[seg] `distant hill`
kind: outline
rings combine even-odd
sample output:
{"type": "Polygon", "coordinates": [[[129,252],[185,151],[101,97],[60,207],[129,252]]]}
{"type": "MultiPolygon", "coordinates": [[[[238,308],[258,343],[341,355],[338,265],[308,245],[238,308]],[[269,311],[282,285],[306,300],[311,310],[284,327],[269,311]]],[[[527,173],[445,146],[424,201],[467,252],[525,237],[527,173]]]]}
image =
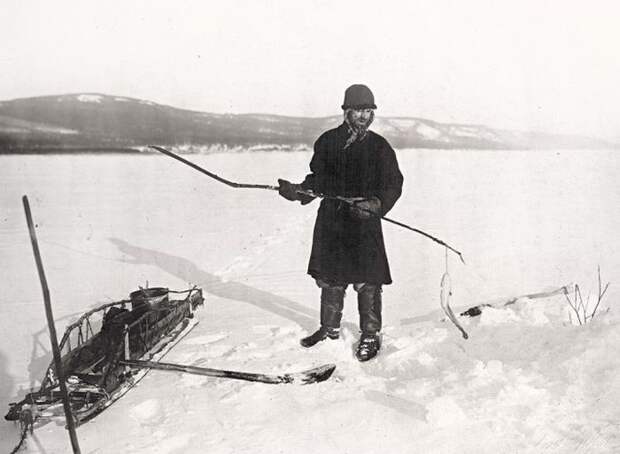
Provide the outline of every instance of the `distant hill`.
{"type": "MultiPolygon", "coordinates": [[[[47,152],[67,152],[87,150],[114,151],[140,150],[149,144],[173,146],[189,152],[238,149],[249,147],[257,149],[308,149],[322,132],[341,123],[341,116],[317,118],[292,117],[266,114],[217,114],[185,110],[137,99],[99,94],[72,94],[67,95],[25,98],[0,102],[0,153],[47,152]]],[[[378,116],[371,129],[383,135],[397,148],[501,149],[584,148],[617,148],[618,144],[585,137],[493,129],[482,125],[448,124],[419,118],[378,116]]]]}

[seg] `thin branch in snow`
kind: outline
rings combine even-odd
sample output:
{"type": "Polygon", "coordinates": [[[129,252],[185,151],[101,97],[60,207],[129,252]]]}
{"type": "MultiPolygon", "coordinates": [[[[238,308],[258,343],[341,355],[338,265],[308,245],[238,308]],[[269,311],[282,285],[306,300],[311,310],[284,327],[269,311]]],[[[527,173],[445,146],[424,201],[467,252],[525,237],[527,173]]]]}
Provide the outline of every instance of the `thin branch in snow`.
{"type": "Polygon", "coordinates": [[[570,298],[567,290],[565,290],[564,295],[568,303],[570,308],[574,311],[578,321],[580,325],[584,324],[582,323],[577,302],[578,300],[579,288],[578,284],[575,284],[574,289],[574,293],[573,300],[570,298]]]}
{"type": "MultiPolygon", "coordinates": [[[[564,295],[570,307],[575,314],[580,325],[586,324],[590,320],[594,318],[601,302],[609,287],[610,283],[608,282],[603,289],[600,273],[600,264],[598,267],[598,296],[597,301],[592,311],[589,311],[590,301],[590,296],[587,297],[585,303],[584,302],[582,294],[578,284],[575,284],[572,299],[569,294],[568,290],[564,289],[564,295]]],[[[573,322],[571,313],[569,311],[569,319],[572,325],[573,322]]]]}
{"type": "Polygon", "coordinates": [[[610,285],[609,281],[605,286],[605,288],[601,291],[602,286],[601,279],[600,268],[600,264],[598,267],[598,300],[592,312],[591,317],[591,318],[595,318],[594,317],[602,299],[610,285]]]}

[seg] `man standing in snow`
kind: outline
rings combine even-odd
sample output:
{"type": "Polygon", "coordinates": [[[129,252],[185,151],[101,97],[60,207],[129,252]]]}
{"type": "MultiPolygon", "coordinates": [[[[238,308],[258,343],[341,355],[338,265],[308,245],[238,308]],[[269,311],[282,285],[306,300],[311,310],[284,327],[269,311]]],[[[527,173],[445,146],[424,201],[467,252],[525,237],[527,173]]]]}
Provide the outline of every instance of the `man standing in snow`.
{"type": "Polygon", "coordinates": [[[390,210],[401,195],[403,179],[394,150],[384,138],[368,129],[374,118],[375,100],[371,91],[366,85],[353,85],[346,89],[343,106],[344,121],[341,125],[322,134],[314,144],[314,154],[310,164],[310,172],[301,184],[293,184],[285,180],[279,180],[279,193],[288,200],[300,201],[304,206],[314,198],[303,191],[346,198],[347,202],[324,197],[319,208],[314,230],[312,250],[308,270],[321,289],[320,328],[313,334],[301,340],[301,346],[311,347],[324,339],[338,339],[346,287],[351,283],[357,293],[361,335],[356,354],[359,361],[366,361],[376,356],[381,346],[382,285],[392,283],[385,249],[380,218],[390,210]]]}

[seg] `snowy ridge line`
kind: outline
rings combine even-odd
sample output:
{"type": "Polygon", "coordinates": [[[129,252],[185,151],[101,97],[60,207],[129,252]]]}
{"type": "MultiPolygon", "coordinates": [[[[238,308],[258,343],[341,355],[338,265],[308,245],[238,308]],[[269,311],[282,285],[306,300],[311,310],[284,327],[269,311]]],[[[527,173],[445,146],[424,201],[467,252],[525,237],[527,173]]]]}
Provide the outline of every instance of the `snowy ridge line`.
{"type": "MultiPolygon", "coordinates": [[[[310,151],[315,140],[324,131],[337,126],[342,120],[340,115],[316,118],[310,117],[292,117],[270,114],[221,114],[193,111],[128,97],[90,93],[12,99],[0,102],[0,116],[9,119],[0,122],[0,130],[6,137],[3,144],[6,153],[50,152],[60,141],[74,145],[64,150],[68,152],[89,148],[101,150],[110,146],[125,149],[144,146],[156,142],[181,148],[183,153],[215,153],[245,151],[268,151],[279,150],[285,152],[310,151]],[[55,125],[51,130],[39,130],[29,127],[24,129],[13,122],[22,120],[55,125]],[[143,118],[144,122],[137,122],[135,118],[143,118]],[[29,140],[22,142],[25,135],[29,140]]],[[[441,123],[428,119],[412,117],[379,117],[375,123],[376,131],[384,136],[398,149],[411,148],[501,150],[530,149],[618,149],[618,142],[583,136],[500,129],[475,124],[441,123]]]]}

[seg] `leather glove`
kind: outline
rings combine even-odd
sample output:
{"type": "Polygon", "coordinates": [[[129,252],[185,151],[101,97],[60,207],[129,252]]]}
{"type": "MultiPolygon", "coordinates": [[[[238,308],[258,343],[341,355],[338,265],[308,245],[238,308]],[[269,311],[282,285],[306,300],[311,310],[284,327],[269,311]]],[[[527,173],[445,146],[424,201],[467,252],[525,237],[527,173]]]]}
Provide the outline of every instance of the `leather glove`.
{"type": "Polygon", "coordinates": [[[371,197],[371,198],[358,201],[354,203],[351,207],[352,214],[359,219],[368,219],[372,217],[381,217],[381,200],[376,197],[371,197]]]}
{"type": "Polygon", "coordinates": [[[286,180],[282,179],[278,179],[279,186],[278,191],[281,196],[290,201],[295,201],[300,200],[296,191],[300,189],[300,185],[292,183],[286,180]]]}
{"type": "Polygon", "coordinates": [[[279,186],[278,191],[281,196],[290,201],[300,201],[303,206],[311,202],[315,198],[309,195],[296,192],[302,189],[301,184],[294,184],[286,180],[282,179],[278,179],[279,186]]]}

